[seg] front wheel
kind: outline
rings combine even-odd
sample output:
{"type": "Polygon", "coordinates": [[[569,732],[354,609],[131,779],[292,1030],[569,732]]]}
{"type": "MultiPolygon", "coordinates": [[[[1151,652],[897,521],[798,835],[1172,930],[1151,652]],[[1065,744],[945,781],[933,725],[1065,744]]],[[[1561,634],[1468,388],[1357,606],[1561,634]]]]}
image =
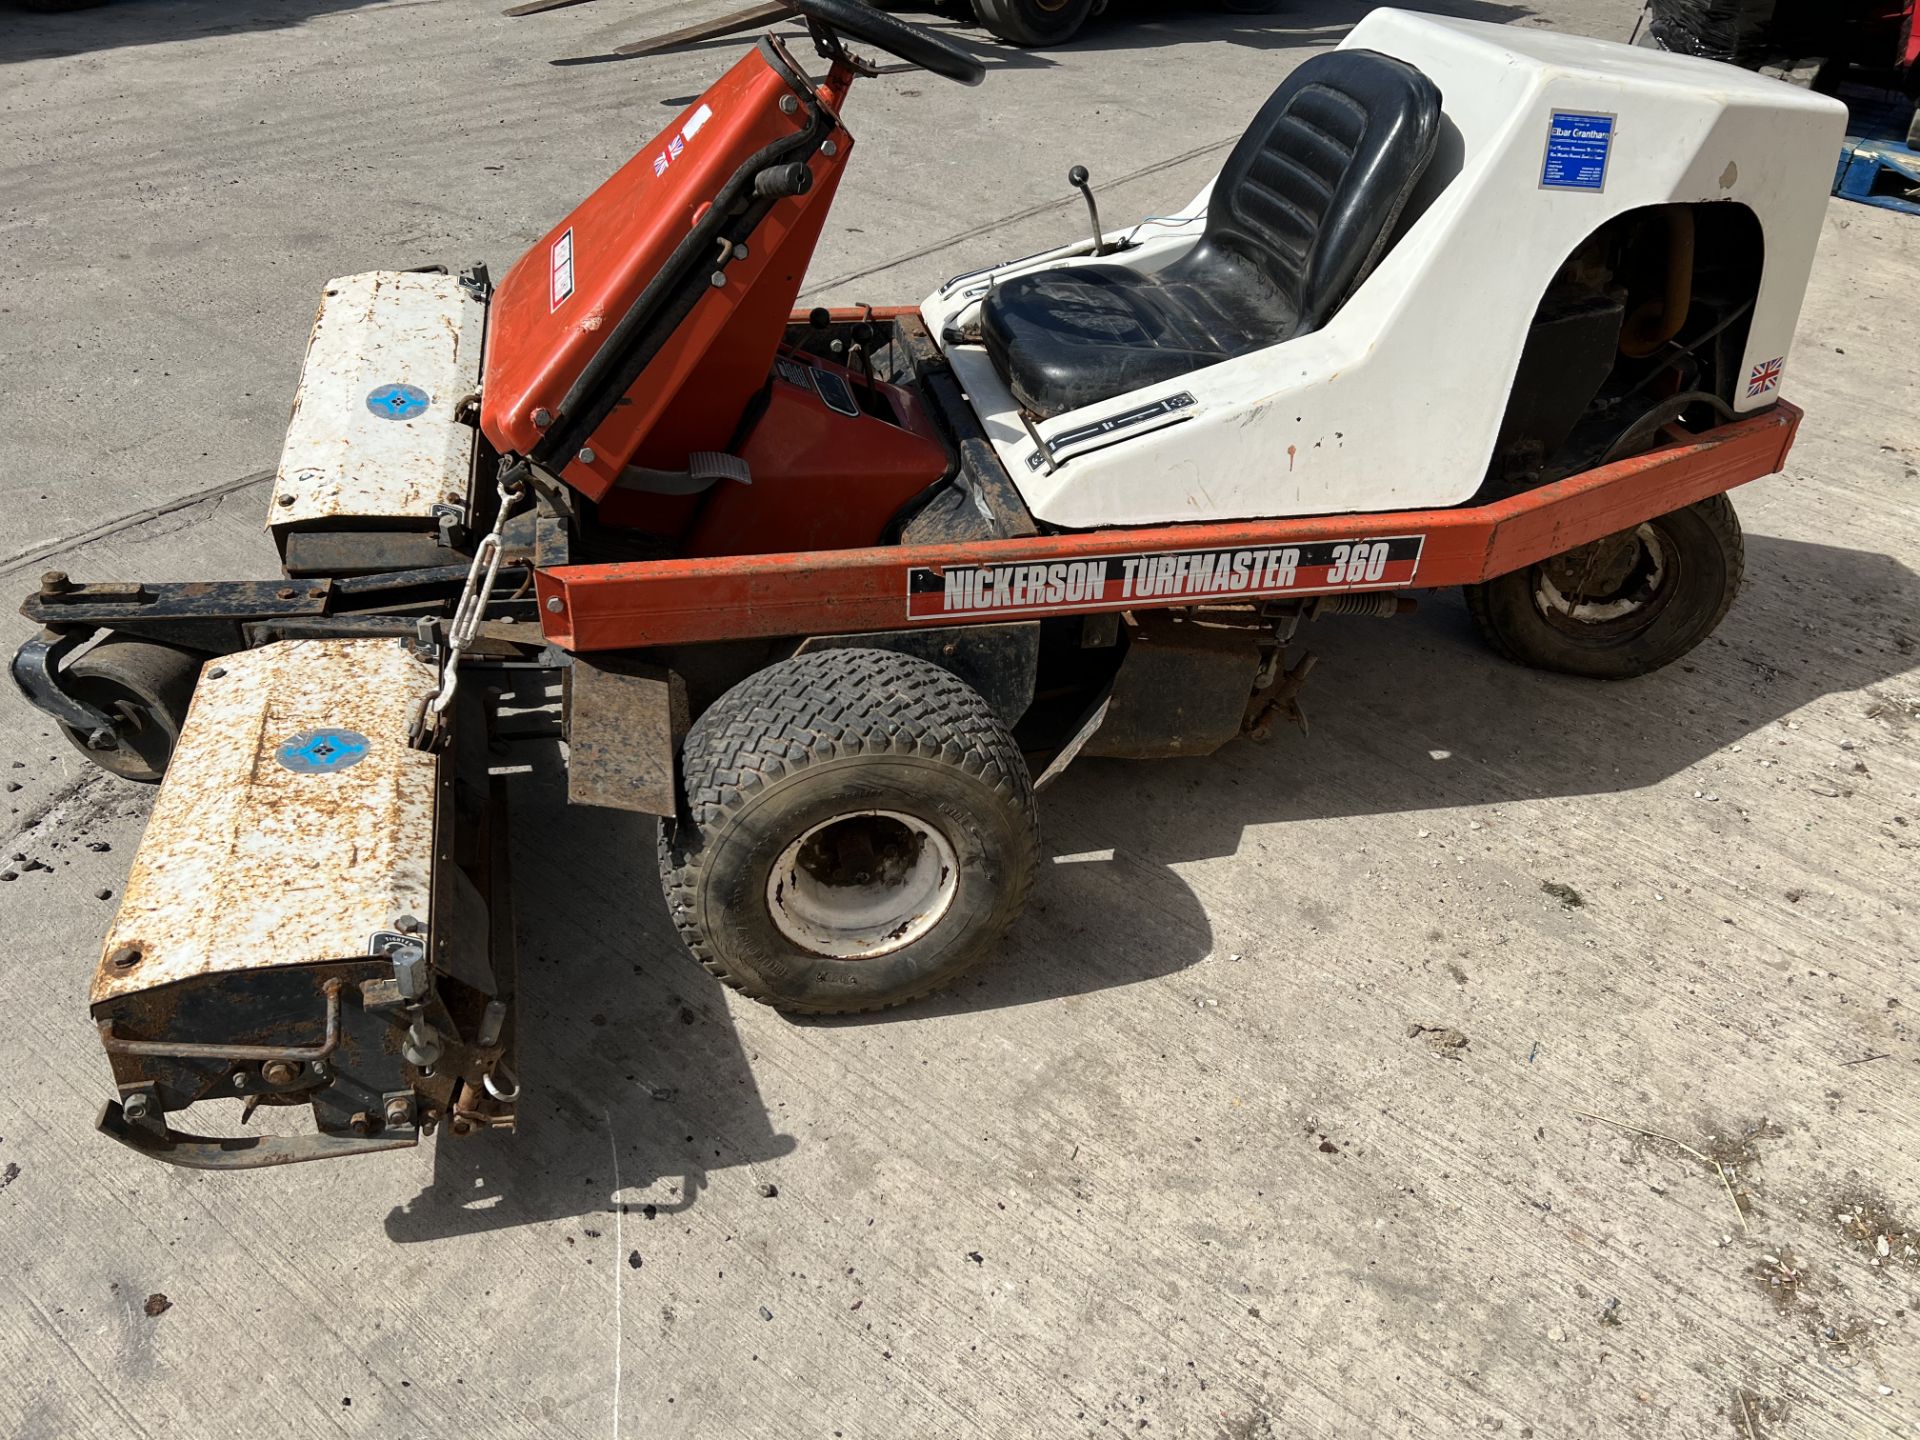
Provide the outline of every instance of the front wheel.
{"type": "Polygon", "coordinates": [[[1018,46],[1031,47],[1064,43],[1076,34],[1092,12],[1094,0],[971,0],[977,21],[998,38],[1018,46]]]}
{"type": "Polygon", "coordinates": [[[1463,586],[1470,615],[1484,639],[1507,658],[1531,667],[1599,679],[1625,679],[1649,673],[1683,656],[1713,632],[1728,611],[1743,577],[1744,549],[1739,521],[1727,496],[1718,495],[1483,584],[1463,586]]]}
{"type": "Polygon", "coordinates": [[[683,747],[684,815],[661,824],[659,860],[670,914],[691,952],[717,977],[756,1000],[796,1014],[850,1013],[891,1007],[943,987],[983,958],[1022,908],[1037,867],[1038,845],[1031,783],[1021,753],[984,698],[954,675],[921,659],[882,651],[838,648],[800,656],[760,671],[729,691],[693,726],[683,747]]]}

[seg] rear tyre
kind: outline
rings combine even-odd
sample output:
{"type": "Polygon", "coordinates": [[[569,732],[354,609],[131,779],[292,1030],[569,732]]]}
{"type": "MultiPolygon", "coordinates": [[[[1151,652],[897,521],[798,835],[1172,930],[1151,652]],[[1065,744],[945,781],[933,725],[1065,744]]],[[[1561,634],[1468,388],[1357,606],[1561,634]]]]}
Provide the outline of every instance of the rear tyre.
{"type": "Polygon", "coordinates": [[[1064,43],[1078,32],[1093,10],[1093,0],[971,0],[978,22],[1000,39],[1017,46],[1032,47],[1064,43]]]}
{"type": "Polygon", "coordinates": [[[920,659],[876,650],[844,649],[811,653],[767,668],[729,690],[691,729],[682,751],[685,813],[660,828],[659,862],[670,915],[693,955],[715,976],[754,999],[796,1014],[854,1013],[892,1007],[945,986],[986,955],[1023,907],[1037,868],[1038,844],[1032,786],[1021,753],[984,698],[952,674],[920,659]]]}
{"type": "Polygon", "coordinates": [[[1722,494],[1486,583],[1463,587],[1470,615],[1484,639],[1506,658],[1530,667],[1598,679],[1627,679],[1657,670],[1686,654],[1714,631],[1727,612],[1739,588],[1744,562],[1743,536],[1731,502],[1722,494]]]}
{"type": "Polygon", "coordinates": [[[157,783],[162,777],[183,727],[201,665],[201,657],[153,642],[109,637],[66,666],[60,680],[73,695],[114,718],[115,747],[106,750],[90,748],[85,734],[62,724],[62,732],[92,763],[119,777],[141,783],[157,783]]]}

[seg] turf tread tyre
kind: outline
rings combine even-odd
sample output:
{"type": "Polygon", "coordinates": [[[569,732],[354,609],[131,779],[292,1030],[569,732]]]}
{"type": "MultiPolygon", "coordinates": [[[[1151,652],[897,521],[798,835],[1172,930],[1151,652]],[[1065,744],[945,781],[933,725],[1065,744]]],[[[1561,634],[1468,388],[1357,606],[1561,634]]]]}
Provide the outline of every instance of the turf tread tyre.
{"type": "Polygon", "coordinates": [[[1484,642],[1506,660],[1533,668],[1602,679],[1630,679],[1673,663],[1717,629],[1736,598],[1744,572],[1744,537],[1730,497],[1721,493],[1659,519],[1677,522],[1688,516],[1701,527],[1702,537],[1717,549],[1722,568],[1703,604],[1697,605],[1683,630],[1654,652],[1579,652],[1543,624],[1529,624],[1522,617],[1529,611],[1532,567],[1480,584],[1462,586],[1468,614],[1484,642]]]}
{"type": "Polygon", "coordinates": [[[1032,782],[1020,749],[983,696],[953,674],[915,656],[849,647],[814,652],[762,669],[727,692],[692,726],[682,748],[683,814],[659,828],[659,864],[669,913],[688,951],[716,978],[751,998],[792,1013],[833,1014],[888,1009],[940,989],[982,956],[1024,906],[1037,867],[1038,837],[1032,782]],[[988,923],[966,946],[964,954],[899,990],[872,999],[824,1000],[817,995],[777,993],[752,967],[728,961],[699,919],[714,839],[769,790],[813,770],[866,757],[903,758],[946,765],[977,782],[984,803],[1005,813],[1015,853],[1004,857],[1005,884],[988,923]]]}

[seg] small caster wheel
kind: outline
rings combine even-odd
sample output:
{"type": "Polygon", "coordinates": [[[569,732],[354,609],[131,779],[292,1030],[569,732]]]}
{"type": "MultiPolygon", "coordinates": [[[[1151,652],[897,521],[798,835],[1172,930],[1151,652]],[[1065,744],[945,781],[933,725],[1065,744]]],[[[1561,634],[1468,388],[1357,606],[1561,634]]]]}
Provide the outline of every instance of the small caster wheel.
{"type": "Polygon", "coordinates": [[[87,734],[62,724],[66,737],[95,765],[121,778],[145,784],[160,781],[184,723],[202,662],[196,655],[152,642],[110,636],[67,665],[60,680],[75,696],[114,718],[114,746],[102,749],[89,746],[87,734]]]}

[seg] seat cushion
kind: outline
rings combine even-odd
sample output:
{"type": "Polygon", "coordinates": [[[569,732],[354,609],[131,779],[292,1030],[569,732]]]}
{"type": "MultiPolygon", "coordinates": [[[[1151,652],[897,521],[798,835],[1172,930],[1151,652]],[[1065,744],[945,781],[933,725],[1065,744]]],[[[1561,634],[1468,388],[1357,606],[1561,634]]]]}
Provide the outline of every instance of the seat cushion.
{"type": "Polygon", "coordinates": [[[1017,276],[995,287],[981,310],[982,336],[994,364],[1022,405],[1043,419],[1203,368],[1271,342],[1268,337],[1289,328],[1292,316],[1281,294],[1249,268],[1218,252],[1205,265],[1184,264],[1164,273],[1141,273],[1116,265],[1084,265],[1017,276]]]}
{"type": "Polygon", "coordinates": [[[1314,56],[1296,68],[1263,107],[1222,168],[1212,190],[1204,243],[1245,257],[1290,299],[1300,335],[1324,326],[1379,262],[1394,235],[1402,211],[1435,154],[1440,133],[1441,99],[1436,86],[1412,64],[1376,52],[1357,48],[1314,56]]]}
{"type": "Polygon", "coordinates": [[[1163,271],[1144,274],[1119,265],[1084,265],[1017,276],[993,288],[981,308],[982,333],[991,359],[1021,404],[1038,418],[1061,414],[1309,333],[1325,324],[1383,256],[1405,205],[1433,157],[1439,134],[1442,102],[1435,86],[1416,68],[1392,57],[1356,48],[1313,57],[1297,68],[1273,94],[1227,160],[1213,188],[1204,235],[1187,254],[1163,271]]]}

